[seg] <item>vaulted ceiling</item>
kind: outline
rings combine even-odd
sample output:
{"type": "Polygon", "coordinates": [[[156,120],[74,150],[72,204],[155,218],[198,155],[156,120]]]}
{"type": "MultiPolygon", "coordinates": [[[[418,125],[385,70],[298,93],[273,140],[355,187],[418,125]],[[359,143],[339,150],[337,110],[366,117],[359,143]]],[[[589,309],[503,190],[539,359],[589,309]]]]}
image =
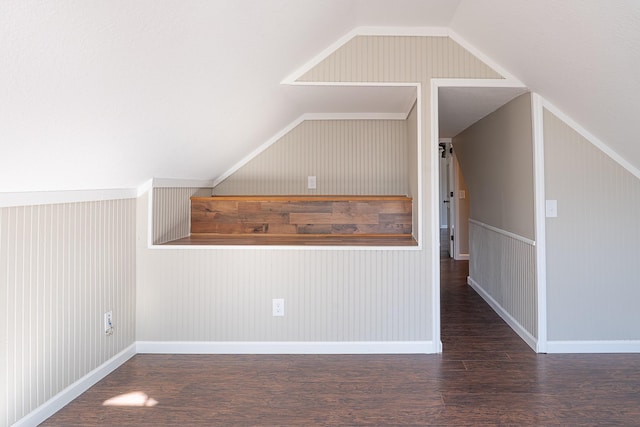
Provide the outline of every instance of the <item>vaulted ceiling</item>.
{"type": "Polygon", "coordinates": [[[151,177],[213,180],[304,113],[397,113],[405,109],[410,92],[385,88],[318,88],[281,85],[282,80],[348,32],[359,26],[394,27],[448,27],[534,90],[542,95],[640,169],[640,147],[635,124],[640,107],[640,2],[588,0],[460,0],[91,0],[2,0],[0,8],[0,192],[119,188],[136,188],[151,177]]]}

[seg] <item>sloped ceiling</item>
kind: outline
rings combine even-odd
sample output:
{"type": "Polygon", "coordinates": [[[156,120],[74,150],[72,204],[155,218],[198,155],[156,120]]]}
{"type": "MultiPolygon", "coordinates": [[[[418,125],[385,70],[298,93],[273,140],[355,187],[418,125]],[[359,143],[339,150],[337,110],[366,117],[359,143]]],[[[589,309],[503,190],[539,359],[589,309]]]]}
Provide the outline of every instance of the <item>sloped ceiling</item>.
{"type": "Polygon", "coordinates": [[[533,91],[537,92],[632,164],[636,169],[640,169],[640,133],[636,130],[640,114],[640,0],[613,1],[591,0],[462,0],[459,5],[450,27],[519,79],[533,91]]]}
{"type": "Polygon", "coordinates": [[[304,113],[399,112],[408,100],[406,93],[383,94],[385,89],[333,88],[329,91],[280,85],[283,79],[356,26],[450,27],[533,89],[539,92],[640,168],[640,146],[632,126],[640,106],[640,31],[638,3],[594,1],[432,0],[97,0],[89,2],[77,0],[2,0],[0,4],[0,192],[137,187],[152,177],[213,180],[304,113]]]}

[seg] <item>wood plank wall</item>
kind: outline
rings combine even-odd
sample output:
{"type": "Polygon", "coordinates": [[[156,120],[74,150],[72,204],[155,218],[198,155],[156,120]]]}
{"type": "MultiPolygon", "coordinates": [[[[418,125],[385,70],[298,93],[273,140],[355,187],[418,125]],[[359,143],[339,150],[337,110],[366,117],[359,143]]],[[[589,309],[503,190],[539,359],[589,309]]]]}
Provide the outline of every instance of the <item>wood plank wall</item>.
{"type": "Polygon", "coordinates": [[[405,196],[216,196],[212,197],[191,197],[191,235],[202,233],[229,234],[289,234],[378,235],[410,235],[412,226],[412,199],[405,196]]]}

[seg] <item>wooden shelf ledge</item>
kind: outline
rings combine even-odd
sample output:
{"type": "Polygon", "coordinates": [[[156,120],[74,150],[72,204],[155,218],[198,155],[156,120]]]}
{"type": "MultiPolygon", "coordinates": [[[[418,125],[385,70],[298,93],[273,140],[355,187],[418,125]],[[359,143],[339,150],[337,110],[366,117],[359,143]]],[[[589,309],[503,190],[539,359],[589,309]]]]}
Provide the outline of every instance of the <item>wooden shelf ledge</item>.
{"type": "Polygon", "coordinates": [[[191,197],[191,235],[195,236],[203,233],[219,236],[242,235],[246,236],[259,235],[284,236],[299,235],[314,236],[333,235],[343,239],[353,236],[412,236],[412,199],[406,196],[386,195],[274,195],[245,196],[233,195],[229,196],[191,197]]]}
{"type": "Polygon", "coordinates": [[[190,245],[213,246],[366,246],[389,247],[416,247],[417,243],[412,236],[403,235],[399,236],[395,235],[322,235],[273,235],[269,234],[237,235],[208,234],[203,233],[165,243],[164,245],[190,245]]]}

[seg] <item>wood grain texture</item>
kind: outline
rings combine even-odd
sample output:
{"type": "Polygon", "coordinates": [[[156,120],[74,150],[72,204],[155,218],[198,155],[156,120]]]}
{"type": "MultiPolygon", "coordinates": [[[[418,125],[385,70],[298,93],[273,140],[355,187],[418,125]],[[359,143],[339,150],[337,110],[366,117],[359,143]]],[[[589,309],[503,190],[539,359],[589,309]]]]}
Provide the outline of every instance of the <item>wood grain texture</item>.
{"type": "Polygon", "coordinates": [[[216,196],[212,197],[191,197],[191,235],[204,233],[213,234],[295,234],[318,235],[331,234],[350,235],[387,234],[410,235],[412,230],[412,199],[404,196],[216,196]]]}
{"type": "Polygon", "coordinates": [[[442,259],[442,338],[445,352],[441,355],[138,355],[45,422],[43,426],[96,426],[107,425],[130,426],[204,425],[211,426],[253,425],[453,425],[457,426],[540,425],[636,425],[640,412],[640,355],[539,355],[534,353],[465,282],[468,269],[468,262],[442,259]],[[152,407],[102,406],[107,399],[131,392],[140,392],[159,403],[152,407]]]}
{"type": "Polygon", "coordinates": [[[165,243],[165,245],[182,245],[233,246],[250,246],[254,245],[267,246],[418,246],[416,242],[411,235],[396,235],[392,234],[380,235],[368,235],[318,234],[318,228],[331,226],[323,225],[306,229],[295,234],[243,234],[211,234],[203,233],[165,243]]]}

